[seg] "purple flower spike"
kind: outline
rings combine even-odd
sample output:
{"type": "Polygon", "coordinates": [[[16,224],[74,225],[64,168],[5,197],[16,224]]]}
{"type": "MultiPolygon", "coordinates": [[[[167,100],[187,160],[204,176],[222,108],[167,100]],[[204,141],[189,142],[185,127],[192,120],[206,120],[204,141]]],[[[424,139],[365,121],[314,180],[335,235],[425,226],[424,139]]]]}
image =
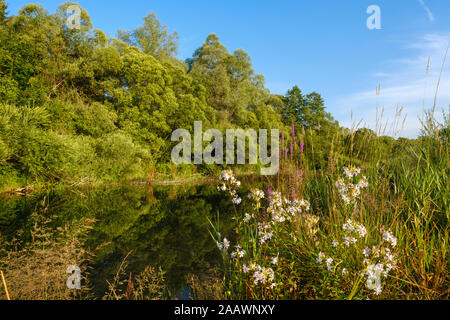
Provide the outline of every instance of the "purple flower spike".
{"type": "Polygon", "coordinates": [[[281,146],[283,150],[284,144],[284,139],[285,137],[283,132],[281,135],[281,146]]]}
{"type": "Polygon", "coordinates": [[[295,145],[295,127],[293,122],[292,124],[292,135],[293,145],[295,145]]]}
{"type": "Polygon", "coordinates": [[[293,144],[292,146],[291,144],[290,149],[291,161],[293,158],[293,144]]]}
{"type": "Polygon", "coordinates": [[[269,203],[271,200],[272,193],[272,189],[270,186],[267,191],[267,196],[269,203]]]}
{"type": "Polygon", "coordinates": [[[303,141],[300,141],[300,152],[303,153],[304,151],[304,145],[303,141]]]}

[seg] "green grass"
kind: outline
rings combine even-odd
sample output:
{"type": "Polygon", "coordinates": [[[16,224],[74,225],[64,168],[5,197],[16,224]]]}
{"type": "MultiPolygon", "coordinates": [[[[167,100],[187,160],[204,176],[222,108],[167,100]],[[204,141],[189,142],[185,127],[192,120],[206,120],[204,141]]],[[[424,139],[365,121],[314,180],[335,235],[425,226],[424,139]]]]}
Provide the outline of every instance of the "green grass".
{"type": "MultiPolygon", "coordinates": [[[[399,155],[388,153],[382,139],[366,136],[356,143],[353,134],[349,140],[340,142],[332,137],[327,166],[319,169],[309,151],[314,152],[312,146],[305,145],[305,154],[296,153],[292,162],[283,164],[279,176],[268,182],[285,197],[292,200],[292,188],[295,188],[295,199],[304,199],[311,204],[309,212],[303,208],[292,217],[281,223],[275,221],[281,209],[273,207],[267,200],[267,191],[264,198],[254,202],[245,195],[239,195],[246,201],[250,202],[251,210],[246,212],[253,217],[250,221],[244,221],[244,212],[237,207],[235,234],[227,236],[234,239],[227,250],[222,249],[224,260],[225,290],[232,299],[448,299],[449,291],[448,264],[448,237],[449,201],[448,176],[449,168],[448,137],[442,134],[448,131],[448,124],[426,134],[415,143],[404,148],[399,155]],[[343,175],[343,165],[361,165],[361,174],[368,178],[368,188],[361,188],[361,193],[353,203],[345,204],[334,183],[343,175]],[[387,258],[392,254],[396,262],[386,275],[381,277],[381,292],[376,293],[368,278],[369,265],[383,262],[386,270],[387,258]],[[342,228],[348,219],[365,227],[367,232],[363,237],[355,236],[355,244],[343,245],[343,237],[349,233],[342,228]],[[261,244],[262,234],[258,233],[258,224],[269,224],[273,237],[261,244]],[[237,244],[246,252],[240,259],[231,255],[237,244]],[[395,247],[383,238],[389,231],[396,239],[395,247]],[[368,143],[374,152],[365,157],[362,147],[368,143]],[[295,176],[298,169],[304,170],[302,179],[295,176]],[[363,253],[367,247],[372,249],[366,258],[363,253]],[[325,260],[332,257],[329,270],[325,260]],[[255,281],[262,276],[267,282],[255,281]],[[270,263],[277,256],[278,264],[270,263]],[[318,264],[319,252],[323,262],[318,264]],[[339,245],[333,247],[333,241],[338,241],[339,245]]],[[[226,191],[235,190],[239,193],[238,186],[225,180],[226,191]]],[[[220,227],[215,225],[213,233],[220,233],[220,227]]],[[[217,241],[223,241],[223,233],[219,239],[213,234],[217,241]]],[[[283,209],[287,208],[290,204],[282,204],[283,209]]]]}

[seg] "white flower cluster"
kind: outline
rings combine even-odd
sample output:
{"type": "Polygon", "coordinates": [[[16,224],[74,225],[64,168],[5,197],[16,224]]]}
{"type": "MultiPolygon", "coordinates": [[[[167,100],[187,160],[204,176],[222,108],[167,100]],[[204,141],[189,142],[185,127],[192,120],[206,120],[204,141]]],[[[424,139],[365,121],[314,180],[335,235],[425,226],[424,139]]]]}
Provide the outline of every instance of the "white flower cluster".
{"type": "MultiPolygon", "coordinates": [[[[367,235],[367,231],[364,225],[357,223],[350,219],[349,219],[344,223],[343,227],[343,244],[348,248],[351,244],[355,244],[359,241],[357,240],[363,238],[367,235]]],[[[323,252],[319,252],[318,258],[316,260],[318,264],[322,264],[324,260],[326,262],[327,270],[330,271],[333,269],[333,263],[334,261],[332,257],[327,257],[323,252]]],[[[338,247],[340,243],[334,239],[331,244],[334,248],[338,247]]],[[[348,274],[347,268],[342,268],[342,275],[348,274]]],[[[341,263],[340,262],[336,264],[336,266],[341,263]]]]}
{"type": "Polygon", "coordinates": [[[231,257],[234,258],[243,258],[245,256],[246,252],[245,249],[244,251],[240,245],[237,245],[235,251],[231,253],[231,257]]]}
{"type": "Polygon", "coordinates": [[[365,275],[367,275],[366,287],[370,290],[375,291],[373,292],[377,295],[381,294],[382,290],[381,279],[381,275],[384,271],[384,267],[383,264],[379,263],[377,264],[372,264],[368,266],[365,275]]]}
{"type": "Polygon", "coordinates": [[[270,224],[263,224],[259,223],[258,226],[258,233],[260,245],[265,243],[273,237],[273,231],[271,231],[271,227],[270,224]]]}
{"type": "Polygon", "coordinates": [[[256,202],[258,202],[265,197],[264,191],[257,189],[251,189],[249,195],[248,193],[248,198],[251,199],[252,199],[256,202]]]}
{"type": "Polygon", "coordinates": [[[390,248],[385,247],[377,248],[375,246],[372,250],[373,254],[372,260],[366,259],[363,261],[368,265],[366,269],[365,275],[367,275],[366,287],[374,292],[374,294],[378,295],[382,293],[382,276],[386,279],[390,271],[394,269],[397,263],[396,255],[391,252],[390,248]],[[373,260],[373,263],[368,262],[373,260]]]}
{"type": "Polygon", "coordinates": [[[230,195],[231,195],[233,204],[238,205],[242,202],[242,200],[238,195],[236,190],[235,189],[241,186],[241,182],[235,178],[232,170],[224,170],[219,176],[219,181],[221,181],[221,183],[217,186],[217,190],[220,191],[227,191],[227,189],[230,195]]]}
{"type": "Polygon", "coordinates": [[[361,224],[359,224],[355,222],[350,219],[348,219],[346,223],[343,225],[344,235],[344,243],[347,247],[351,244],[355,244],[357,242],[357,238],[363,238],[367,235],[367,231],[365,227],[361,224]]]}
{"type": "Polygon", "coordinates": [[[232,202],[237,205],[239,205],[242,201],[242,199],[240,197],[236,196],[232,198],[232,202]]]}
{"type": "Polygon", "coordinates": [[[322,263],[324,258],[325,258],[325,254],[323,252],[319,252],[318,257],[316,261],[319,265],[320,264],[322,263]]]}
{"type": "Polygon", "coordinates": [[[316,261],[318,264],[322,264],[325,261],[326,266],[328,271],[331,271],[333,267],[333,265],[334,259],[330,257],[327,257],[323,252],[319,252],[318,257],[316,260],[316,261]]]}
{"type": "Polygon", "coordinates": [[[263,267],[259,265],[252,262],[248,268],[245,264],[243,267],[243,272],[246,273],[253,272],[252,279],[253,277],[253,283],[256,285],[264,285],[268,288],[273,289],[276,285],[274,281],[275,275],[274,270],[271,268],[267,267],[263,267]]]}
{"type": "Polygon", "coordinates": [[[286,221],[290,221],[294,218],[302,213],[307,211],[310,209],[310,205],[308,201],[304,200],[294,200],[292,201],[286,198],[282,198],[280,192],[273,192],[269,206],[267,210],[272,216],[273,223],[282,223],[286,221]]]}
{"type": "Polygon", "coordinates": [[[223,242],[217,242],[217,247],[218,245],[219,250],[226,250],[230,247],[230,243],[228,239],[224,237],[223,242]]]}
{"type": "Polygon", "coordinates": [[[222,181],[229,182],[230,185],[239,187],[241,183],[235,178],[232,170],[224,170],[219,176],[219,180],[222,181]]]}
{"type": "Polygon", "coordinates": [[[366,270],[363,274],[367,276],[366,287],[374,292],[374,294],[378,295],[382,293],[382,276],[387,279],[388,273],[396,267],[397,263],[396,253],[390,251],[395,248],[398,241],[390,231],[385,232],[381,231],[384,242],[383,242],[377,246],[373,246],[372,249],[366,247],[363,251],[364,258],[363,263],[367,266],[366,270]]]}
{"type": "Polygon", "coordinates": [[[347,167],[343,167],[344,174],[346,175],[348,179],[351,179],[356,176],[360,174],[360,168],[355,168],[357,167],[350,166],[349,168],[347,167]]]}
{"type": "Polygon", "coordinates": [[[388,242],[393,246],[391,247],[395,247],[397,243],[397,239],[393,236],[392,232],[388,231],[382,234],[384,240],[388,242]]]}
{"type": "Polygon", "coordinates": [[[335,185],[339,193],[345,204],[350,204],[354,203],[361,193],[361,189],[368,187],[367,177],[362,176],[356,184],[355,179],[360,173],[360,168],[352,167],[349,168],[345,167],[342,169],[344,170],[345,178],[340,178],[336,181],[335,185]]]}
{"type": "MultiPolygon", "coordinates": [[[[367,247],[362,251],[363,259],[362,261],[365,267],[364,271],[356,273],[362,276],[367,276],[366,287],[377,295],[381,294],[382,290],[382,278],[387,278],[388,274],[396,267],[397,263],[396,253],[391,251],[396,247],[397,241],[392,232],[382,229],[381,234],[383,241],[376,246],[371,248],[367,247]]],[[[368,233],[366,229],[363,225],[348,219],[343,226],[343,240],[344,248],[356,243],[361,239],[366,237],[368,233]]],[[[320,251],[316,260],[317,264],[325,264],[328,271],[331,271],[339,266],[342,266],[341,275],[345,276],[349,274],[348,269],[343,266],[343,260],[336,261],[331,257],[320,251]]],[[[337,240],[332,240],[332,247],[337,248],[340,244],[337,240]]]]}
{"type": "Polygon", "coordinates": [[[371,290],[377,295],[381,294],[382,290],[381,279],[381,275],[385,278],[388,276],[389,272],[395,268],[397,264],[397,255],[391,251],[396,247],[397,240],[391,232],[387,231],[388,232],[382,232],[382,235],[384,242],[378,246],[374,246],[372,249],[366,248],[363,253],[365,257],[364,262],[367,266],[365,274],[368,278],[366,283],[366,287],[371,290]],[[369,260],[370,253],[372,255],[369,260]]]}

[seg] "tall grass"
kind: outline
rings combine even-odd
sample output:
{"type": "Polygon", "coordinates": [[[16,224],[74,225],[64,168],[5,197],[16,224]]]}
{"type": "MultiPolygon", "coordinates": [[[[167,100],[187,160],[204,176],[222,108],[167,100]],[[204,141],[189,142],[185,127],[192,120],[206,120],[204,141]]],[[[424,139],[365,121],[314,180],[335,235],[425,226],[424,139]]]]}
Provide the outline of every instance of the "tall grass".
{"type": "MultiPolygon", "coordinates": [[[[421,137],[412,143],[406,143],[403,149],[397,150],[387,147],[382,138],[369,131],[352,130],[346,137],[336,133],[327,138],[330,142],[326,167],[317,166],[314,151],[314,135],[307,131],[301,133],[297,140],[305,141],[304,153],[297,148],[292,156],[280,155],[282,161],[279,176],[267,182],[274,191],[259,190],[265,197],[255,197],[255,193],[249,194],[251,209],[239,209],[240,204],[235,204],[236,230],[235,241],[224,246],[223,235],[215,238],[224,257],[225,290],[232,299],[444,299],[448,299],[449,291],[448,262],[449,178],[448,134],[449,126],[448,116],[444,113],[444,123],[440,124],[433,117],[434,111],[425,113],[424,128],[421,137]],[[350,207],[344,203],[335,185],[345,166],[361,166],[361,172],[368,178],[368,186],[350,207]],[[371,269],[361,261],[365,258],[361,255],[368,248],[395,255],[396,264],[382,279],[382,292],[374,293],[369,282],[371,269]],[[280,209],[273,208],[273,193],[277,189],[287,201],[282,206],[285,211],[294,201],[303,199],[310,203],[310,212],[298,205],[295,214],[282,223],[276,222],[280,209]],[[344,225],[349,219],[365,228],[368,232],[351,246],[341,245],[334,247],[331,243],[342,238],[344,225]],[[270,239],[261,241],[267,231],[257,229],[266,223],[273,234],[270,239]],[[316,261],[334,257],[330,267],[316,261]],[[390,234],[396,239],[395,246],[389,244],[390,234]],[[270,263],[276,257],[276,263],[270,263]]],[[[239,194],[237,184],[229,184],[227,179],[224,189],[234,198],[238,196],[247,197],[239,194]]],[[[377,133],[385,133],[388,124],[384,123],[377,128],[377,133]]],[[[214,231],[219,235],[221,229],[217,226],[214,231]]],[[[397,117],[401,117],[401,107],[397,111],[397,117]]]]}

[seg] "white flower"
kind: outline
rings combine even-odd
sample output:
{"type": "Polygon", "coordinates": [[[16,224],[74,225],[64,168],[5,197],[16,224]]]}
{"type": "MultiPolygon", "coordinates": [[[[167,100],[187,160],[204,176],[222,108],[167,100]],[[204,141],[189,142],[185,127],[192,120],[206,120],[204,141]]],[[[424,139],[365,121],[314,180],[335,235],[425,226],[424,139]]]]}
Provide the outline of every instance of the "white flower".
{"type": "Polygon", "coordinates": [[[263,224],[258,224],[258,233],[260,240],[260,244],[264,244],[265,243],[273,237],[273,233],[270,229],[270,225],[269,224],[261,225],[263,224]]]}
{"type": "Polygon", "coordinates": [[[265,197],[263,196],[265,196],[263,191],[258,189],[251,189],[249,195],[247,196],[257,202],[258,202],[265,197]]]}
{"type": "Polygon", "coordinates": [[[230,244],[230,242],[226,239],[228,238],[224,238],[223,242],[222,243],[218,242],[217,241],[217,245],[219,249],[220,250],[225,250],[229,248],[230,244]]]}
{"type": "Polygon", "coordinates": [[[393,246],[391,247],[395,247],[397,243],[397,237],[396,239],[390,231],[389,232],[383,233],[383,239],[388,242],[393,246]]]}
{"type": "Polygon", "coordinates": [[[350,246],[351,238],[348,236],[344,236],[344,243],[347,247],[350,246]]]}
{"type": "Polygon", "coordinates": [[[242,199],[238,197],[234,198],[233,197],[232,201],[234,204],[239,205],[242,201],[242,199]]]}
{"type": "Polygon", "coordinates": [[[243,250],[241,246],[239,245],[236,246],[236,252],[235,250],[232,254],[231,252],[231,257],[233,258],[237,257],[239,258],[243,258],[245,256],[246,252],[247,251],[243,250]]]}
{"type": "Polygon", "coordinates": [[[377,285],[374,290],[374,291],[376,295],[380,295],[382,293],[382,289],[381,285],[377,285]]]}
{"type": "Polygon", "coordinates": [[[386,263],[386,269],[385,273],[386,271],[385,275],[387,276],[387,275],[393,268],[393,266],[392,265],[388,263],[387,265],[386,263]]]}
{"type": "Polygon", "coordinates": [[[382,291],[381,280],[381,275],[384,271],[383,264],[379,263],[377,264],[372,264],[368,266],[365,274],[368,276],[366,283],[366,287],[371,290],[375,292],[375,294],[379,295],[382,291]]]}
{"type": "Polygon", "coordinates": [[[317,263],[321,264],[323,260],[322,260],[325,256],[323,252],[319,252],[318,257],[316,261],[317,261],[317,263]]]}
{"type": "Polygon", "coordinates": [[[273,282],[274,278],[274,273],[273,269],[269,268],[265,268],[258,265],[257,267],[256,265],[256,270],[253,275],[255,285],[258,285],[259,283],[264,284],[273,282]]]}
{"type": "Polygon", "coordinates": [[[350,199],[344,194],[341,194],[341,196],[345,204],[346,202],[346,204],[350,203],[350,199]]]}
{"type": "Polygon", "coordinates": [[[332,267],[333,259],[330,257],[326,259],[326,263],[328,271],[331,271],[332,267]]]}
{"type": "Polygon", "coordinates": [[[243,271],[244,273],[248,273],[249,271],[249,269],[244,263],[243,267],[243,271]]]}
{"type": "Polygon", "coordinates": [[[340,178],[336,181],[335,185],[339,193],[345,204],[349,204],[354,202],[360,195],[361,193],[360,189],[368,186],[367,180],[364,176],[356,185],[351,182],[352,179],[360,174],[360,168],[350,167],[351,168],[344,167],[343,170],[346,177],[348,181],[346,181],[342,178],[340,178]]]}
{"type": "Polygon", "coordinates": [[[335,240],[333,240],[332,245],[334,247],[336,247],[340,244],[335,240]]]}
{"type": "Polygon", "coordinates": [[[344,276],[348,274],[348,272],[346,268],[343,268],[342,271],[342,275],[344,276]]]}
{"type": "Polygon", "coordinates": [[[363,252],[363,254],[365,257],[369,256],[370,252],[370,248],[366,247],[363,252]]]}
{"type": "Polygon", "coordinates": [[[274,257],[271,259],[271,263],[274,265],[277,265],[278,263],[278,257],[274,257]]]}
{"type": "MultiPolygon", "coordinates": [[[[348,219],[346,223],[343,226],[343,230],[347,232],[347,234],[353,234],[359,237],[359,238],[363,238],[367,233],[367,231],[365,227],[361,224],[359,224],[355,222],[350,219],[348,219]]],[[[352,238],[350,238],[346,235],[349,241],[349,242],[356,243],[356,239],[352,238]]]]}
{"type": "Polygon", "coordinates": [[[386,252],[385,255],[385,259],[387,262],[394,263],[395,265],[396,261],[395,256],[389,252],[386,252]]]}
{"type": "Polygon", "coordinates": [[[363,225],[359,225],[358,227],[358,231],[359,235],[361,238],[365,236],[367,234],[367,230],[366,229],[363,225]]]}
{"type": "Polygon", "coordinates": [[[351,168],[344,167],[343,169],[344,173],[347,177],[349,179],[353,178],[353,177],[358,175],[360,172],[360,168],[350,167],[351,168]]]}
{"type": "Polygon", "coordinates": [[[223,243],[223,247],[224,249],[228,249],[230,245],[230,243],[227,238],[224,238],[223,243]]]}
{"type": "Polygon", "coordinates": [[[358,188],[364,188],[368,187],[368,183],[366,178],[367,177],[363,176],[361,181],[359,181],[358,186],[357,184],[358,188]]]}
{"type": "Polygon", "coordinates": [[[343,230],[345,231],[349,231],[350,232],[354,231],[353,223],[354,222],[350,219],[349,218],[343,226],[343,230]]]}

